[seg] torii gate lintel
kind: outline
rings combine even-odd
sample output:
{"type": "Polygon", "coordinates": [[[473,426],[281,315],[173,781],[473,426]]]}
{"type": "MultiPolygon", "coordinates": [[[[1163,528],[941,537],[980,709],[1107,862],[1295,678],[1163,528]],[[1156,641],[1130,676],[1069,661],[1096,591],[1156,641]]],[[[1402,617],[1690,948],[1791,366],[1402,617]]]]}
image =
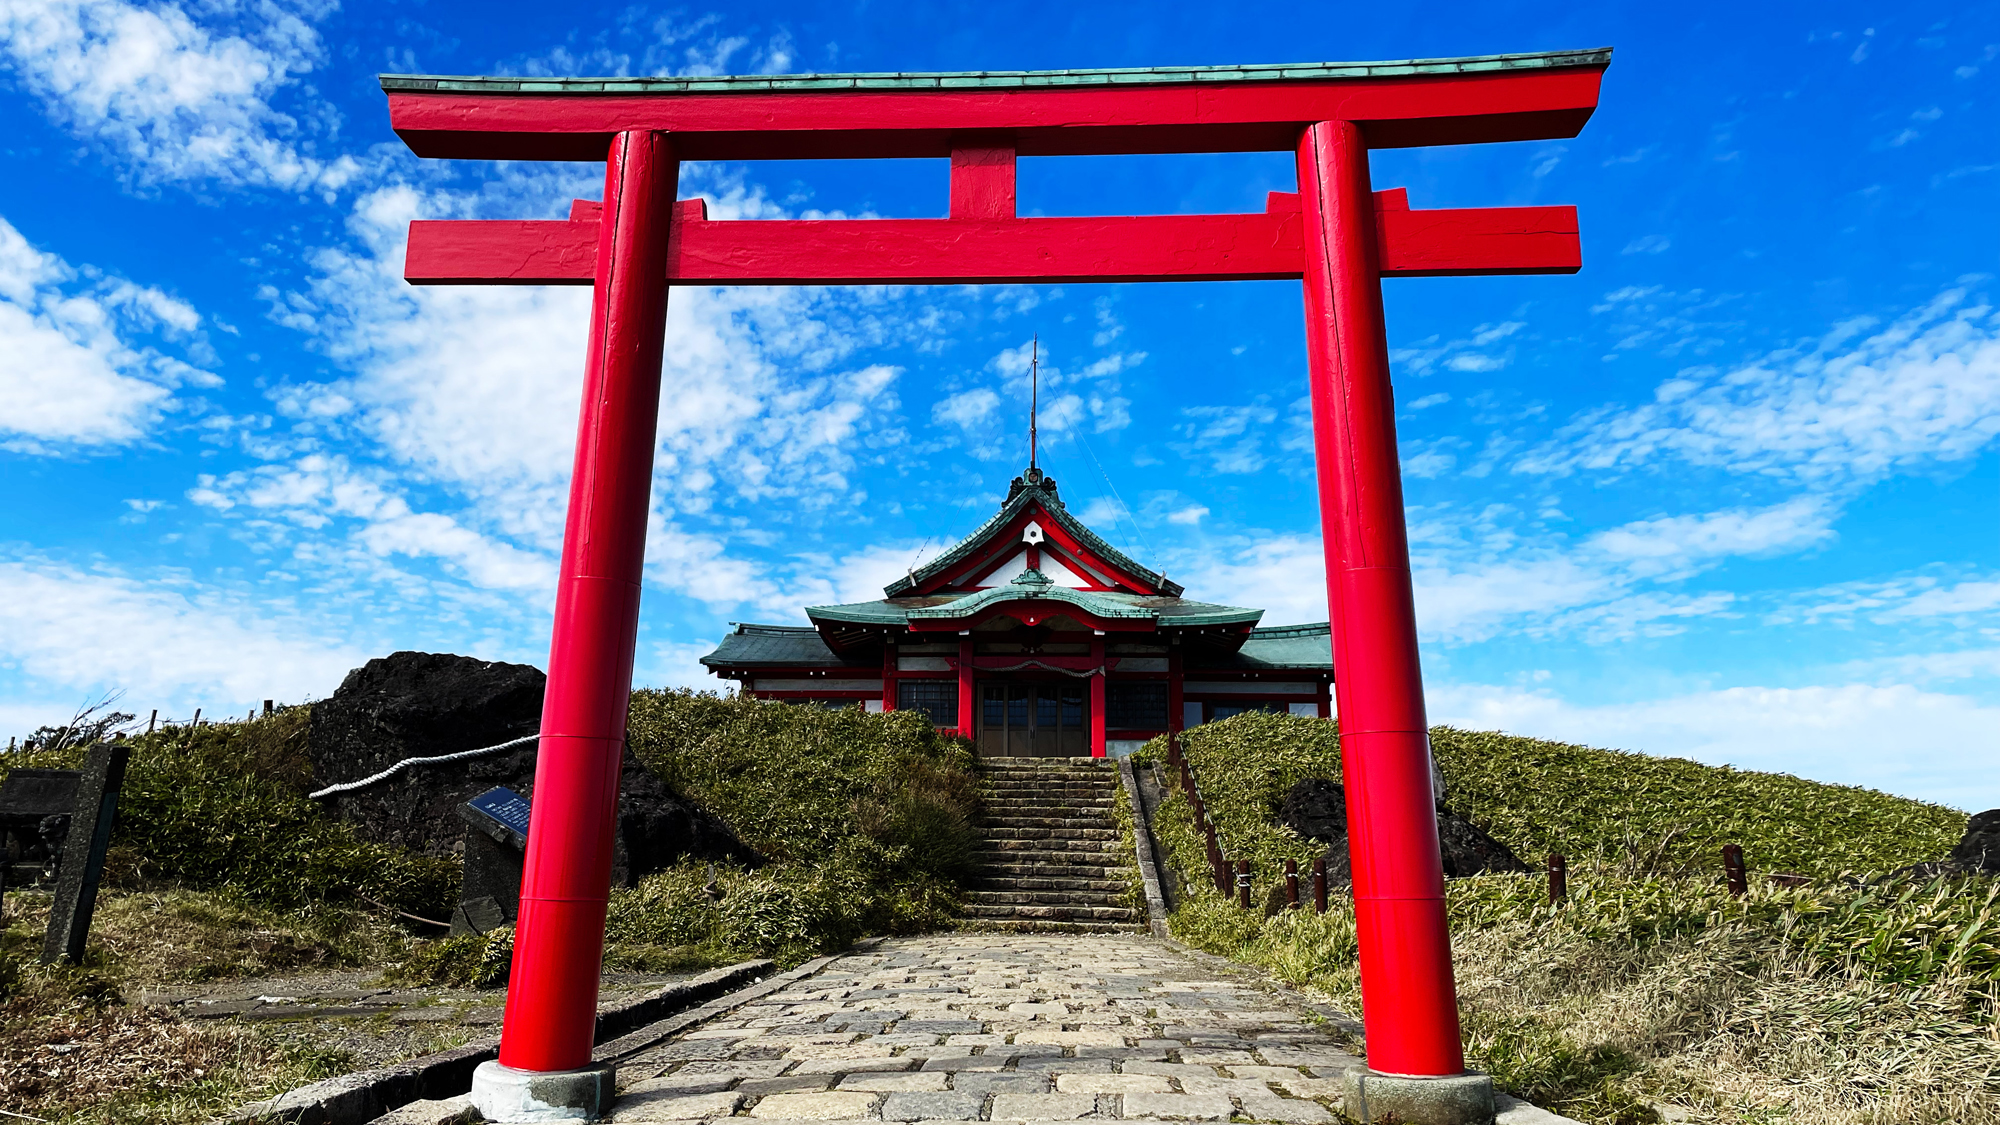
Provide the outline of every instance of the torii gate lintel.
{"type": "MultiPolygon", "coordinates": [[[[548,1119],[541,1093],[553,1071],[588,1075],[617,786],[636,632],[668,291],[678,284],[875,284],[1302,279],[1309,371],[1370,1075],[1445,1078],[1464,1073],[1447,931],[1380,287],[1382,277],[1575,272],[1581,264],[1575,209],[1567,207],[1411,210],[1403,190],[1372,190],[1369,148],[1574,136],[1593,111],[1609,50],[1398,63],[960,75],[862,75],[670,79],[466,79],[384,76],[394,127],[420,156],[492,159],[606,159],[605,199],[575,202],[568,220],[413,222],[405,274],[415,284],[592,284],[591,337],[557,601],[513,973],[498,1064],[482,1066],[473,1094],[489,1121],[548,1119]],[[1294,151],[1300,191],[1272,193],[1260,214],[1019,218],[1014,173],[1020,155],[1262,150],[1294,151]],[[950,156],[949,210],[945,219],[717,220],[700,199],[674,199],[682,159],[950,156]]],[[[609,1093],[600,1074],[561,1108],[581,1117],[600,1109],[609,1093]]]]}

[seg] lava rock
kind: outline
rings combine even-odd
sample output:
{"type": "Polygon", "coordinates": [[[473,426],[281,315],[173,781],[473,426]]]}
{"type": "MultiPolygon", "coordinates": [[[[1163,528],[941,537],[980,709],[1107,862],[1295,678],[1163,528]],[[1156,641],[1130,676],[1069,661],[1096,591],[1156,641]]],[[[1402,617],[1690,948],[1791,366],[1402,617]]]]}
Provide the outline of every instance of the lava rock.
{"type": "Polygon", "coordinates": [[[1279,818],[1281,824],[1291,828],[1302,837],[1326,841],[1344,840],[1347,833],[1347,818],[1343,786],[1323,778],[1305,778],[1295,783],[1284,799],[1279,818]]]}
{"type": "MultiPolygon", "coordinates": [[[[409,758],[441,756],[505,742],[538,732],[546,678],[538,668],[452,655],[404,651],[373,660],[351,672],[332,696],[312,706],[306,742],[318,785],[358,780],[409,758]]],[[[460,847],[465,826],[453,812],[458,804],[499,785],[531,797],[538,745],[532,743],[456,762],[409,767],[375,786],[323,799],[330,812],[357,825],[365,838],[440,856],[451,855],[460,847]]],[[[719,820],[675,793],[627,752],[622,765],[613,879],[625,887],[683,857],[759,865],[764,860],[719,820]]]]}
{"type": "Polygon", "coordinates": [[[1507,848],[1469,820],[1447,809],[1439,808],[1438,813],[1440,847],[1445,875],[1453,877],[1498,873],[1525,873],[1531,869],[1507,848]]]}
{"type": "Polygon", "coordinates": [[[1973,815],[1961,840],[1945,858],[1945,863],[1960,871],[2000,875],[2000,809],[1993,809],[1973,815]]]}
{"type": "MultiPolygon", "coordinates": [[[[1333,844],[1326,855],[1329,882],[1350,882],[1352,878],[1347,845],[1347,820],[1343,786],[1321,777],[1298,780],[1286,795],[1278,821],[1306,838],[1333,844]]],[[[1518,873],[1530,870],[1516,855],[1469,820],[1445,808],[1438,809],[1439,840],[1444,874],[1453,877],[1489,873],[1518,873]]]]}

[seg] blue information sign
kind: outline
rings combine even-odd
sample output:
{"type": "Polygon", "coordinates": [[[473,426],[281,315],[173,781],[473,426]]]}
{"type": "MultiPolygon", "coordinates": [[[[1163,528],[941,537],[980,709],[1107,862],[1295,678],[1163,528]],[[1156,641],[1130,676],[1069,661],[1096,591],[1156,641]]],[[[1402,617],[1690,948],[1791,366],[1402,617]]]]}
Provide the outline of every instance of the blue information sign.
{"type": "Polygon", "coordinates": [[[496,787],[476,796],[466,803],[467,807],[512,836],[517,845],[525,847],[530,816],[530,804],[528,799],[505,787],[496,787]]]}

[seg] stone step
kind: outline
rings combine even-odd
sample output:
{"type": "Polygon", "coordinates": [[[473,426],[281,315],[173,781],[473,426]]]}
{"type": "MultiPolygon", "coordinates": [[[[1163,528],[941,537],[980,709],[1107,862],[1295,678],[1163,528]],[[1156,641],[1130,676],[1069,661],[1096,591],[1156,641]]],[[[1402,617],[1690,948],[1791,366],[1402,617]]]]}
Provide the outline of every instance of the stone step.
{"type": "Polygon", "coordinates": [[[1075,855],[1063,863],[1039,863],[1033,859],[1002,859],[979,865],[974,876],[978,879],[1119,879],[1132,865],[1110,857],[1090,857],[1075,855]]]}
{"type": "Polygon", "coordinates": [[[1014,826],[1003,826],[990,824],[985,827],[983,835],[990,840],[1065,839],[1088,839],[1110,841],[1118,840],[1121,834],[1118,829],[1093,826],[1048,826],[1037,824],[1014,826]]]}
{"type": "Polygon", "coordinates": [[[961,921],[959,930],[977,932],[1012,932],[1032,934],[1045,933],[1051,934],[1060,933],[1095,934],[1144,932],[1145,927],[1141,925],[1093,922],[1061,922],[1034,920],[1018,921],[1000,919],[968,920],[961,921]]]}
{"type": "Polygon", "coordinates": [[[1132,922],[1137,918],[1136,912],[1127,907],[1099,906],[998,905],[972,904],[964,907],[964,914],[968,918],[1064,921],[1132,922]]]}
{"type": "Polygon", "coordinates": [[[983,824],[990,831],[1006,829],[1061,829],[1085,831],[1118,832],[1117,824],[1106,817],[1082,815],[1059,816],[996,815],[984,818],[983,824]]]}
{"type": "Polygon", "coordinates": [[[988,837],[976,851],[991,855],[1002,853],[1016,855],[1027,852],[1052,852],[1068,854],[1082,853],[1097,854],[1123,854],[1124,850],[1119,841],[1108,839],[1070,839],[1057,837],[1014,839],[988,837]]]}
{"type": "Polygon", "coordinates": [[[1063,818],[1089,816],[1108,819],[1113,802],[1080,801],[1072,803],[1053,802],[1046,799],[1001,802],[985,801],[984,806],[987,816],[1033,817],[1037,816],[1063,818]]]}
{"type": "Polygon", "coordinates": [[[963,899],[967,904],[992,905],[1116,906],[1125,904],[1123,894],[1108,891],[1086,892],[1076,891],[985,890],[966,892],[963,899]]]}
{"type": "Polygon", "coordinates": [[[1108,877],[1024,876],[974,877],[970,889],[974,891],[997,890],[1107,892],[1122,892],[1130,884],[1124,879],[1108,877]]]}

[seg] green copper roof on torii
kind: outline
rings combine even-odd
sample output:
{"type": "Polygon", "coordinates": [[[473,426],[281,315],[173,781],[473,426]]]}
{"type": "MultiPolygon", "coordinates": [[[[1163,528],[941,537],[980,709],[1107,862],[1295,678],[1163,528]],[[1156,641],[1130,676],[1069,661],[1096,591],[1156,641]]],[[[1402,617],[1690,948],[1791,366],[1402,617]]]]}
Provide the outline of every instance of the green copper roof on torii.
{"type": "Polygon", "coordinates": [[[984,89],[991,90],[1163,85],[1197,85],[1418,77],[1608,66],[1612,49],[1597,49],[1415,60],[1188,67],[914,73],[910,72],[666,77],[491,77],[381,74],[378,79],[384,92],[430,92],[572,94],[760,93],[802,91],[866,91],[984,89]]]}

